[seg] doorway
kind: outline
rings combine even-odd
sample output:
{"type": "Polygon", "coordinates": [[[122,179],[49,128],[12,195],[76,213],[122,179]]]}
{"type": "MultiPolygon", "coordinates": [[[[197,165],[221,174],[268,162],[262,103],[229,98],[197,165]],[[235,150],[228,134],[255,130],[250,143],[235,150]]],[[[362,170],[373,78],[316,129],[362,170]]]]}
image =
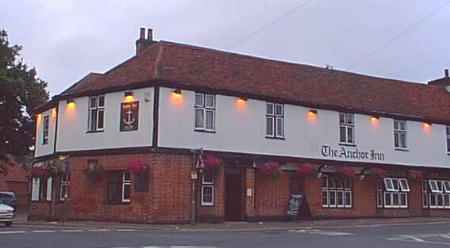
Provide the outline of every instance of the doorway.
{"type": "Polygon", "coordinates": [[[244,184],[243,177],[243,171],[241,168],[229,167],[225,167],[225,221],[238,221],[242,220],[243,216],[243,182],[244,184]]]}

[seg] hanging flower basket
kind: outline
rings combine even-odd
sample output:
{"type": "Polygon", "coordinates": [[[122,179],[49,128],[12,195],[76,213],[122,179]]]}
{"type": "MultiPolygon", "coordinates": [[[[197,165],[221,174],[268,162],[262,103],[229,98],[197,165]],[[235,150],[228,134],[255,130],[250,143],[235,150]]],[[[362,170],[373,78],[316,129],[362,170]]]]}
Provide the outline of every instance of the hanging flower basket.
{"type": "Polygon", "coordinates": [[[128,170],[132,173],[136,175],[139,175],[144,172],[147,168],[147,166],[143,161],[139,160],[131,160],[128,165],[128,170]]]}
{"type": "Polygon", "coordinates": [[[355,173],[354,172],[353,168],[349,166],[340,166],[342,167],[337,167],[337,172],[345,176],[350,177],[354,176],[355,173]]]}
{"type": "Polygon", "coordinates": [[[263,174],[267,176],[271,176],[274,179],[278,178],[280,174],[280,166],[278,162],[269,161],[269,162],[264,163],[259,169],[263,174]]]}
{"type": "Polygon", "coordinates": [[[416,180],[423,180],[424,178],[423,172],[419,170],[409,170],[408,173],[408,177],[413,179],[416,180]]]}
{"type": "Polygon", "coordinates": [[[223,165],[223,163],[221,159],[212,154],[206,154],[203,160],[204,169],[208,171],[215,171],[223,165]]]}
{"type": "Polygon", "coordinates": [[[88,164],[86,171],[85,170],[88,179],[91,183],[95,183],[97,181],[102,177],[104,170],[102,166],[98,164],[88,164]]]}
{"type": "Polygon", "coordinates": [[[315,168],[314,165],[313,165],[309,163],[303,163],[305,164],[298,165],[296,172],[297,175],[300,176],[306,176],[310,175],[314,172],[315,168]]]}

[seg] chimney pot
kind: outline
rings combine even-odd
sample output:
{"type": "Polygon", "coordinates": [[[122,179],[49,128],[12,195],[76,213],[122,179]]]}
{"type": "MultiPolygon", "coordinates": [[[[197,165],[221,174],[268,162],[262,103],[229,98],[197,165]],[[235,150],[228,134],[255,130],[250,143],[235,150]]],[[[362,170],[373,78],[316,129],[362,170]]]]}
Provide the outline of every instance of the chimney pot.
{"type": "Polygon", "coordinates": [[[145,38],[145,28],[141,27],[140,30],[140,34],[139,38],[140,40],[144,40],[145,38]]]}
{"type": "Polygon", "coordinates": [[[447,78],[449,78],[449,69],[445,69],[444,71],[446,79],[447,78]]]}
{"type": "Polygon", "coordinates": [[[152,41],[153,41],[153,36],[152,29],[148,28],[150,29],[147,29],[147,40],[152,41]]]}

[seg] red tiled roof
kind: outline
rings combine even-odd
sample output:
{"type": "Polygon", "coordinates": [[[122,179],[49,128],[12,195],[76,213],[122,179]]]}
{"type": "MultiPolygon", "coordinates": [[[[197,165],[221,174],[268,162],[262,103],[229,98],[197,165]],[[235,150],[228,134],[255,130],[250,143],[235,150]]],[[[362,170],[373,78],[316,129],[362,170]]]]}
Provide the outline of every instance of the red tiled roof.
{"type": "Polygon", "coordinates": [[[155,43],[146,49],[142,55],[133,57],[120,65],[103,74],[90,74],[63,93],[62,96],[87,94],[94,91],[125,87],[151,81],[175,82],[179,85],[194,88],[233,92],[245,96],[257,96],[314,106],[325,106],[332,108],[358,112],[383,114],[408,118],[427,120],[446,123],[450,123],[450,93],[441,87],[396,80],[386,79],[305,65],[277,61],[170,42],[161,41],[155,43]]]}

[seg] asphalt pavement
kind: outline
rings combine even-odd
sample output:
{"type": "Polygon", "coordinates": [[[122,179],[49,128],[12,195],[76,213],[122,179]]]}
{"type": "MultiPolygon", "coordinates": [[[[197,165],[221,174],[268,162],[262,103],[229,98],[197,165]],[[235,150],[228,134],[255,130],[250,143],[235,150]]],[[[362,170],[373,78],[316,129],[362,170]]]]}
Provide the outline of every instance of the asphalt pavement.
{"type": "Polygon", "coordinates": [[[73,223],[69,225],[60,225],[56,223],[20,223],[10,228],[0,227],[0,248],[51,248],[55,247],[70,248],[147,248],[170,247],[178,248],[237,247],[256,247],[261,248],[276,247],[349,247],[379,248],[400,247],[450,247],[450,219],[413,219],[409,221],[373,220],[364,221],[352,220],[328,222],[315,222],[305,225],[301,222],[283,225],[272,223],[264,224],[262,228],[257,225],[242,223],[228,223],[221,225],[180,226],[168,226],[138,225],[128,225],[96,223],[73,223]]]}

